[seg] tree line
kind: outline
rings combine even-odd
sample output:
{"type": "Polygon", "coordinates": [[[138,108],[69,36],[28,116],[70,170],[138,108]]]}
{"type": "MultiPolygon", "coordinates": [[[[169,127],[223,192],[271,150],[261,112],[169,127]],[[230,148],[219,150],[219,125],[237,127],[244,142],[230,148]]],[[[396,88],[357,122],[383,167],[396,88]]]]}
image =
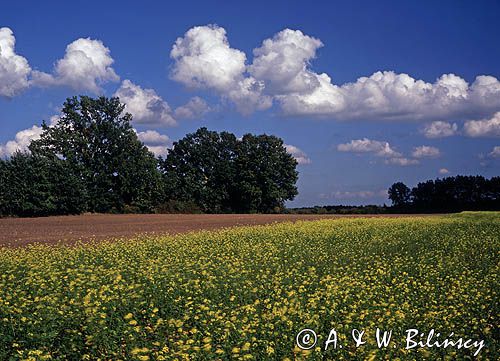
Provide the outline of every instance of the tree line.
{"type": "Polygon", "coordinates": [[[296,184],[298,176],[296,160],[287,152],[281,139],[271,135],[258,135],[246,134],[240,139],[228,132],[217,132],[202,128],[174,143],[165,158],[155,157],[139,139],[131,124],[132,116],[124,111],[124,105],[116,98],[69,97],[63,106],[60,118],[54,125],[41,124],[43,131],[40,138],[31,142],[28,152],[17,152],[8,159],[0,159],[0,216],[37,216],[79,214],[86,212],[111,213],[194,212],[217,213],[229,213],[280,212],[284,207],[285,201],[293,199],[298,194],[296,184]]]}
{"type": "Polygon", "coordinates": [[[500,177],[494,177],[487,179],[482,176],[457,176],[421,182],[411,189],[402,182],[395,183],[388,189],[388,194],[394,209],[405,212],[453,212],[481,210],[500,210],[500,177]]]}

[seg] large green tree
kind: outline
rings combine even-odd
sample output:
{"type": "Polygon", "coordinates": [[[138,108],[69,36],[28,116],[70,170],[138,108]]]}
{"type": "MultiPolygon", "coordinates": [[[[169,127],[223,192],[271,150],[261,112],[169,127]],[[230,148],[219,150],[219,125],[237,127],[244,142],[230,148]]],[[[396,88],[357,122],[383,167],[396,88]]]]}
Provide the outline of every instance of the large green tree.
{"type": "Polygon", "coordinates": [[[31,216],[41,216],[61,214],[78,214],[86,210],[86,192],[85,187],[78,175],[74,173],[68,162],[57,157],[39,156],[17,152],[10,159],[0,161],[0,215],[31,216]]]}
{"type": "Polygon", "coordinates": [[[237,140],[233,134],[226,132],[217,133],[206,128],[200,128],[194,133],[189,134],[175,143],[162,164],[165,182],[167,199],[179,202],[192,203],[205,212],[215,213],[232,212],[232,194],[234,186],[236,148],[237,140]]]}
{"type": "Polygon", "coordinates": [[[204,127],[173,144],[161,166],[165,180],[167,200],[172,200],[189,203],[193,203],[203,211],[212,213],[231,212],[271,212],[280,210],[287,199],[293,199],[297,192],[295,184],[297,180],[296,161],[286,150],[280,138],[264,135],[256,136],[248,134],[239,140],[232,133],[209,131],[204,127]]]}
{"type": "Polygon", "coordinates": [[[292,200],[298,193],[296,185],[298,174],[296,170],[297,162],[287,151],[282,140],[275,136],[246,134],[238,143],[236,161],[235,191],[234,210],[240,212],[277,212],[281,211],[286,200],[292,200]]]}
{"type": "Polygon", "coordinates": [[[99,97],[95,99],[86,96],[67,98],[63,106],[60,118],[54,125],[48,126],[44,123],[41,138],[32,142],[29,148],[34,156],[58,157],[67,161],[73,172],[79,176],[85,186],[87,196],[86,203],[89,211],[96,212],[151,211],[154,207],[161,194],[161,176],[158,171],[156,158],[139,140],[134,130],[130,125],[131,115],[124,112],[124,105],[116,98],[99,97]]]}

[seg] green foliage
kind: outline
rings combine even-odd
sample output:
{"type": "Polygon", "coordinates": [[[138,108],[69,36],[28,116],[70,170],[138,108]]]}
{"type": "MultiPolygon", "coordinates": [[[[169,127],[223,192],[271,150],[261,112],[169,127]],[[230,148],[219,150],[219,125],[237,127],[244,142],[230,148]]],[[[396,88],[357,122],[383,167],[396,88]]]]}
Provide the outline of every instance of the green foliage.
{"type": "Polygon", "coordinates": [[[396,207],[403,207],[407,205],[410,201],[411,191],[405,184],[401,182],[394,183],[389,189],[388,192],[389,199],[393,202],[391,203],[396,207]]]}
{"type": "Polygon", "coordinates": [[[281,139],[274,136],[245,134],[239,143],[237,149],[235,185],[236,184],[234,205],[237,212],[278,212],[283,210],[285,200],[292,200],[298,193],[296,186],[298,175],[296,168],[297,162],[286,150],[281,139]]]}
{"type": "Polygon", "coordinates": [[[296,161],[286,151],[280,138],[265,135],[255,136],[247,134],[240,141],[231,133],[210,131],[204,128],[179,140],[169,152],[166,159],[157,159],[140,141],[130,123],[132,116],[124,111],[124,105],[116,98],[80,96],[66,99],[58,122],[49,126],[44,123],[40,139],[32,141],[29,147],[30,154],[18,155],[0,162],[0,216],[11,215],[42,215],[80,213],[85,211],[102,213],[173,212],[201,212],[214,213],[247,212],[280,212],[286,200],[293,199],[297,192],[295,184],[297,180],[296,161]]]}
{"type": "Polygon", "coordinates": [[[237,139],[233,134],[226,132],[218,133],[214,131],[210,131],[205,128],[200,128],[194,133],[188,135],[176,142],[161,165],[165,180],[167,200],[173,200],[186,203],[194,203],[205,212],[218,213],[230,212],[232,207],[231,200],[231,193],[234,188],[233,180],[236,171],[234,162],[237,139]]]}
{"type": "Polygon", "coordinates": [[[0,215],[35,216],[61,214],[78,214],[86,209],[86,190],[80,178],[73,171],[67,162],[56,157],[36,156],[24,153],[16,153],[7,161],[0,161],[0,215]]]}
{"type": "Polygon", "coordinates": [[[157,169],[157,162],[153,154],[139,141],[135,132],[130,124],[131,114],[123,114],[124,106],[117,98],[108,98],[102,97],[95,99],[85,96],[68,98],[63,107],[61,117],[54,126],[43,125],[44,131],[40,139],[31,142],[30,149],[34,155],[60,157],[66,160],[74,172],[83,180],[87,193],[87,210],[93,212],[123,212],[127,206],[143,212],[152,211],[161,193],[161,177],[157,169]]]}
{"type": "Polygon", "coordinates": [[[204,127],[176,142],[161,165],[165,180],[167,200],[175,200],[194,203],[205,212],[215,213],[234,212],[250,213],[255,212],[274,212],[282,210],[285,200],[293,199],[297,192],[296,183],[298,175],[295,168],[297,163],[291,155],[287,153],[282,140],[274,136],[262,135],[256,136],[247,134],[240,141],[232,133],[210,131],[205,128],[204,127]]]}
{"type": "Polygon", "coordinates": [[[410,191],[408,187],[401,182],[393,184],[389,189],[389,196],[395,207],[405,207],[406,210],[420,212],[456,212],[466,210],[500,210],[500,177],[494,177],[487,179],[481,176],[460,176],[448,177],[442,179],[430,180],[420,183],[410,191]]]}

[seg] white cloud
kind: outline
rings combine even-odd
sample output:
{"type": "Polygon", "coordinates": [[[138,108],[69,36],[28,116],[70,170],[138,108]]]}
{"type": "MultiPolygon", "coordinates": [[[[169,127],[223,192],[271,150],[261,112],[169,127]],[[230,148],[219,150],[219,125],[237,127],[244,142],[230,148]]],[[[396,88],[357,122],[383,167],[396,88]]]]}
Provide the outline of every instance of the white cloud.
{"type": "Polygon", "coordinates": [[[57,85],[68,86],[76,90],[87,90],[97,94],[101,92],[100,85],[109,81],[119,81],[119,78],[112,67],[114,61],[110,54],[110,50],[99,40],[93,40],[89,38],[81,38],[76,40],[67,46],[64,57],[56,62],[54,69],[54,74],[48,74],[43,72],[33,71],[33,84],[44,87],[57,85]]]}
{"type": "Polygon", "coordinates": [[[386,164],[389,164],[401,166],[408,166],[415,165],[419,164],[419,160],[415,159],[408,158],[404,157],[393,157],[395,158],[391,158],[385,161],[386,164]]]}
{"type": "Polygon", "coordinates": [[[421,131],[426,138],[440,138],[453,136],[458,134],[458,127],[456,123],[452,123],[441,121],[435,121],[425,125],[421,131]]]}
{"type": "MultiPolygon", "coordinates": [[[[183,37],[178,39],[172,50],[171,55],[175,62],[172,74],[172,78],[190,87],[211,89],[236,103],[238,110],[248,112],[257,109],[266,109],[272,105],[272,99],[276,100],[285,114],[315,116],[343,120],[357,119],[374,120],[403,120],[462,119],[480,114],[488,114],[500,109],[500,82],[493,76],[478,76],[471,85],[455,74],[444,74],[433,82],[416,79],[407,74],[390,71],[379,71],[350,83],[336,85],[329,74],[314,72],[310,63],[316,56],[317,50],[323,45],[321,41],[298,30],[286,29],[263,41],[260,47],[254,49],[253,63],[245,67],[246,56],[242,51],[230,47],[224,28],[213,25],[192,28],[183,37]]],[[[444,131],[435,136],[441,136],[451,131],[444,131]]],[[[451,125],[452,133],[456,126],[451,125]]]]}
{"type": "Polygon", "coordinates": [[[439,149],[435,147],[422,145],[422,146],[415,147],[411,155],[415,158],[435,158],[440,156],[441,154],[439,149]]]}
{"type": "Polygon", "coordinates": [[[13,97],[19,94],[29,86],[29,82],[28,77],[31,71],[27,59],[15,53],[15,44],[16,40],[11,29],[4,27],[0,29],[0,96],[9,97],[13,97]]]}
{"type": "Polygon", "coordinates": [[[266,86],[268,91],[274,94],[284,94],[288,93],[309,91],[313,90],[319,86],[319,82],[315,73],[311,72],[308,68],[311,59],[315,58],[316,50],[323,45],[321,41],[312,37],[305,35],[299,30],[286,29],[276,34],[272,39],[265,39],[261,47],[253,50],[254,55],[253,64],[249,67],[249,73],[257,79],[266,81],[266,86]]]}
{"type": "Polygon", "coordinates": [[[496,158],[500,158],[500,146],[495,146],[492,151],[488,154],[491,157],[496,158]]]}
{"type": "Polygon", "coordinates": [[[125,110],[133,115],[133,123],[141,124],[162,125],[166,125],[171,126],[176,124],[176,120],[173,118],[171,107],[152,89],[144,89],[127,79],[122,82],[122,83],[119,89],[113,95],[119,97],[122,102],[126,104],[125,110]]]}
{"type": "Polygon", "coordinates": [[[161,156],[165,157],[168,153],[168,149],[172,143],[170,139],[167,135],[160,134],[159,132],[152,130],[148,130],[143,132],[137,132],[137,135],[140,141],[143,142],[146,147],[157,156],[161,156]]]}
{"type": "Polygon", "coordinates": [[[500,112],[497,112],[490,118],[479,120],[470,120],[465,122],[464,127],[464,132],[467,136],[474,137],[500,137],[500,112]]]}
{"type": "Polygon", "coordinates": [[[208,89],[212,90],[235,103],[238,110],[244,113],[249,113],[257,109],[262,110],[271,107],[271,98],[262,95],[263,83],[245,75],[246,71],[246,56],[244,52],[230,47],[225,29],[214,25],[193,27],[185,33],[183,37],[178,38],[173,46],[170,55],[175,62],[171,73],[171,78],[191,88],[208,89]]]}
{"type": "Polygon", "coordinates": [[[317,75],[324,80],[317,88],[307,93],[300,93],[283,96],[278,96],[284,112],[290,115],[313,115],[333,118],[340,120],[360,119],[389,120],[425,120],[438,117],[443,119],[490,111],[500,108],[500,83],[495,77],[488,77],[487,81],[481,76],[477,77],[474,83],[470,86],[461,78],[453,74],[444,74],[432,84],[421,80],[415,79],[404,73],[400,74],[390,71],[379,72],[367,77],[362,77],[353,83],[348,83],[338,86],[332,83],[330,77],[325,74],[317,75]],[[481,97],[483,93],[485,98],[481,97]]]}
{"type": "MultiPolygon", "coordinates": [[[[0,158],[6,158],[11,156],[17,151],[25,152],[29,152],[28,147],[32,140],[38,140],[43,132],[42,126],[34,125],[31,127],[17,132],[14,139],[6,142],[5,144],[0,144],[0,158]]],[[[50,127],[54,126],[59,120],[59,114],[51,116],[47,125],[50,127]]]]}
{"type": "Polygon", "coordinates": [[[450,173],[448,169],[446,168],[443,168],[439,169],[439,174],[444,175],[448,174],[450,173]]]}
{"type": "Polygon", "coordinates": [[[174,113],[176,118],[181,119],[194,119],[203,117],[206,113],[211,111],[210,106],[201,98],[197,96],[192,98],[185,104],[181,106],[176,108],[174,113]]]}
{"type": "Polygon", "coordinates": [[[381,141],[371,140],[367,138],[352,140],[348,143],[338,145],[337,150],[342,152],[363,153],[372,153],[378,156],[383,157],[397,157],[401,156],[401,154],[392,149],[389,143],[385,141],[381,141]]]}
{"type": "Polygon", "coordinates": [[[33,139],[34,140],[39,139],[43,131],[41,126],[34,125],[30,128],[19,131],[15,136],[15,139],[8,141],[4,144],[0,144],[0,158],[4,158],[9,157],[17,151],[23,152],[28,151],[28,147],[33,139]]]}
{"type": "Polygon", "coordinates": [[[299,148],[295,146],[287,144],[284,145],[288,153],[292,155],[300,166],[301,165],[309,164],[312,162],[305,152],[304,152],[299,148]]]}

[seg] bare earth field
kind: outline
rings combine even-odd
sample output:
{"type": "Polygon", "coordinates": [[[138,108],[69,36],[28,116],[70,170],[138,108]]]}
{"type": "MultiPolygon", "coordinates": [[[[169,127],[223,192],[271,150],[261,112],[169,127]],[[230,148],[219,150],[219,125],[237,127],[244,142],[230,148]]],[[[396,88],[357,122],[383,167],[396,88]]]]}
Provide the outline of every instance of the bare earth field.
{"type": "Polygon", "coordinates": [[[53,244],[61,241],[69,244],[79,241],[100,240],[116,238],[132,238],[139,235],[150,235],[173,234],[199,230],[206,230],[245,225],[259,225],[277,222],[353,217],[401,217],[401,215],[319,215],[251,214],[196,215],[180,214],[153,214],[145,215],[129,214],[121,215],[99,214],[90,215],[45,217],[39,218],[10,218],[0,219],[0,246],[21,246],[36,242],[53,244]]]}

